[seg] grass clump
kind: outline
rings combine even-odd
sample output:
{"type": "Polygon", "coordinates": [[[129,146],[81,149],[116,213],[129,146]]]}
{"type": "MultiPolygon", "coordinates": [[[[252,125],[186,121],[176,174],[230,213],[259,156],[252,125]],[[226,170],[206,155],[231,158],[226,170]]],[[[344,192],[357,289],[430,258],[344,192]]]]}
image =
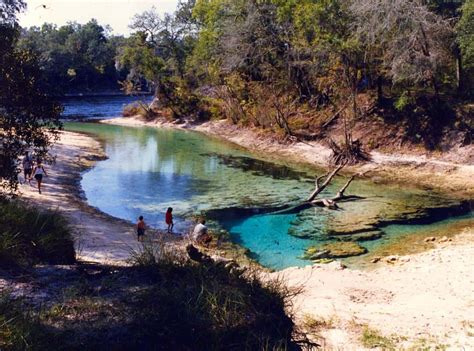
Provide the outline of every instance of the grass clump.
{"type": "Polygon", "coordinates": [[[330,329],[334,328],[335,322],[335,318],[333,317],[329,318],[317,317],[307,314],[303,315],[303,319],[302,323],[305,328],[311,331],[318,332],[325,329],[330,329]]]}
{"type": "Polygon", "coordinates": [[[66,221],[59,213],[50,211],[42,211],[15,201],[10,201],[4,200],[0,202],[0,268],[26,267],[41,263],[56,264],[70,264],[75,262],[74,242],[66,221]]]}
{"type": "Polygon", "coordinates": [[[153,344],[167,345],[172,348],[185,349],[204,349],[215,350],[219,349],[240,350],[269,349],[292,349],[296,347],[291,341],[294,330],[294,323],[284,312],[290,293],[281,282],[275,281],[264,283],[254,273],[247,269],[229,269],[216,263],[194,264],[163,250],[153,250],[160,253],[155,263],[150,257],[152,249],[143,250],[143,257],[135,256],[137,272],[147,277],[151,284],[138,292],[125,303],[131,307],[132,321],[130,328],[144,340],[153,339],[153,344]],[[160,326],[158,334],[156,326],[160,326]]]}
{"type": "Polygon", "coordinates": [[[393,341],[389,338],[382,335],[378,330],[372,329],[367,326],[365,326],[362,331],[361,342],[364,347],[369,348],[380,348],[386,350],[391,350],[395,349],[395,345],[393,341]]]}
{"type": "Polygon", "coordinates": [[[34,344],[36,349],[46,348],[48,344],[41,335],[44,333],[44,329],[38,321],[37,317],[29,312],[23,310],[20,302],[11,299],[8,295],[4,294],[0,296],[0,350],[25,350],[32,349],[32,345],[34,344]]]}

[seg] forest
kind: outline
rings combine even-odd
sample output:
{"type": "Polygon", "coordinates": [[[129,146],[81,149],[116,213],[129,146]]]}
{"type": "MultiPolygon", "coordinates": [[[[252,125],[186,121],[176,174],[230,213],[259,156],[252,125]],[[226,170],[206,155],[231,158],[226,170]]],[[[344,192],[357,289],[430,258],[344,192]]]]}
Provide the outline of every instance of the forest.
{"type": "Polygon", "coordinates": [[[450,126],[462,131],[464,142],[469,143],[472,137],[472,109],[469,105],[474,89],[474,1],[469,1],[309,0],[300,1],[284,0],[192,0],[180,2],[175,13],[160,15],[155,8],[134,16],[130,24],[132,35],[128,38],[112,36],[108,27],[99,25],[94,19],[83,25],[72,23],[61,27],[45,24],[40,28],[23,29],[17,46],[36,53],[47,79],[62,91],[122,89],[129,93],[152,88],[158,100],[158,109],[144,108],[143,114],[152,119],[157,113],[173,119],[191,119],[227,118],[235,123],[263,128],[274,132],[282,138],[314,139],[337,119],[342,117],[348,129],[357,121],[372,116],[405,126],[407,138],[434,150],[440,142],[439,130],[450,126]]]}
{"type": "Polygon", "coordinates": [[[126,73],[116,69],[115,64],[115,58],[119,47],[125,44],[125,38],[118,36],[111,36],[109,27],[98,25],[97,20],[93,19],[86,24],[70,23],[59,28],[55,25],[46,23],[39,27],[33,27],[21,30],[21,37],[17,44],[19,49],[35,53],[38,58],[41,70],[45,72],[44,78],[49,89],[58,96],[61,92],[74,93],[113,90],[117,91],[119,87],[117,82],[126,79],[126,73]]]}

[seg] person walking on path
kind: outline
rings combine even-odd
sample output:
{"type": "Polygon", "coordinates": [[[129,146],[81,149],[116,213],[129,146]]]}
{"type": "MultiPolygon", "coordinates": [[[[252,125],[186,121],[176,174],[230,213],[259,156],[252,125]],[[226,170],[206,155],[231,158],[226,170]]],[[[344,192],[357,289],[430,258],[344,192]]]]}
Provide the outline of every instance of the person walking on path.
{"type": "Polygon", "coordinates": [[[137,227],[137,239],[139,242],[144,240],[143,239],[145,234],[145,230],[146,224],[145,224],[143,216],[141,216],[138,218],[137,227]]]}
{"type": "Polygon", "coordinates": [[[24,174],[25,184],[28,180],[29,183],[31,183],[32,170],[33,166],[33,161],[31,157],[27,151],[22,161],[23,170],[24,174]]]}
{"type": "Polygon", "coordinates": [[[41,194],[41,187],[43,178],[43,174],[44,176],[48,176],[46,171],[45,170],[41,160],[38,160],[36,165],[33,171],[34,177],[36,180],[37,181],[39,194],[41,194]]]}
{"type": "Polygon", "coordinates": [[[172,233],[172,232],[174,225],[172,213],[173,210],[170,206],[167,210],[165,217],[165,221],[167,225],[168,225],[167,230],[168,233],[172,233]]]}

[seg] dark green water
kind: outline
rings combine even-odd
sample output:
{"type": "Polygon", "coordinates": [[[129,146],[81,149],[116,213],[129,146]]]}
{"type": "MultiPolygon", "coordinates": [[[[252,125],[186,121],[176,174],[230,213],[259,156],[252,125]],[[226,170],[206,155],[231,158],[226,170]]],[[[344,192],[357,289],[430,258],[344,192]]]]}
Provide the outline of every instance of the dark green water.
{"type": "MultiPolygon", "coordinates": [[[[361,200],[341,204],[342,211],[335,211],[319,208],[311,208],[296,214],[261,214],[262,209],[276,209],[294,204],[307,196],[312,189],[314,176],[318,171],[304,166],[284,163],[277,159],[263,158],[236,146],[194,132],[146,128],[132,128],[86,123],[66,123],[67,130],[91,133],[98,137],[103,143],[108,159],[97,163],[95,167],[83,175],[82,186],[89,203],[106,213],[133,222],[141,214],[151,226],[164,228],[164,214],[167,207],[173,207],[177,232],[182,233],[188,230],[191,223],[185,219],[197,214],[207,213],[217,227],[224,228],[230,232],[234,241],[250,249],[254,258],[264,265],[276,269],[312,263],[298,258],[308,246],[334,240],[334,235],[372,230],[384,223],[400,220],[420,220],[428,216],[431,223],[451,215],[440,207],[456,206],[457,202],[418,190],[396,186],[379,185],[366,181],[354,181],[348,192],[362,196],[361,200]],[[426,212],[425,207],[439,210],[426,212]]],[[[386,234],[383,239],[364,244],[372,251],[401,235],[411,232],[410,226],[399,229],[392,225],[383,229],[386,234]]],[[[324,192],[330,197],[345,181],[345,177],[340,177],[324,192]]],[[[419,226],[411,225],[413,233],[419,232],[419,226]]]]}

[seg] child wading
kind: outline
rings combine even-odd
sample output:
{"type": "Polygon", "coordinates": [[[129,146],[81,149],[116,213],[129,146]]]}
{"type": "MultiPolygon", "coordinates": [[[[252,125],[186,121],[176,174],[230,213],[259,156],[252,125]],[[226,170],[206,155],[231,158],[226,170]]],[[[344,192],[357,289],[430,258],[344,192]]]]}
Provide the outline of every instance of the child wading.
{"type": "Polygon", "coordinates": [[[167,210],[165,217],[165,221],[168,226],[167,228],[167,232],[170,233],[172,232],[174,226],[172,212],[173,210],[170,206],[167,210]]]}
{"type": "Polygon", "coordinates": [[[143,241],[143,238],[145,234],[145,224],[143,216],[140,216],[138,221],[137,224],[137,240],[139,241],[143,241]]]}

